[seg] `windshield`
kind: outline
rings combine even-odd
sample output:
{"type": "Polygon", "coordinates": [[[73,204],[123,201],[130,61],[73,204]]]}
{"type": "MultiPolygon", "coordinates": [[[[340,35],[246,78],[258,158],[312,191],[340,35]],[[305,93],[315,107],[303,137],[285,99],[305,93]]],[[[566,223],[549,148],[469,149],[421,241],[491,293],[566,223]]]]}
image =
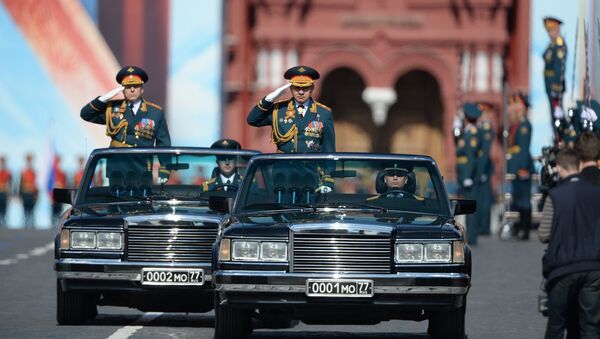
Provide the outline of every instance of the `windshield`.
{"type": "Polygon", "coordinates": [[[209,196],[217,194],[233,196],[237,190],[245,173],[250,154],[241,155],[232,153],[216,155],[212,154],[167,154],[166,153],[143,153],[99,154],[90,160],[76,202],[81,205],[90,204],[124,202],[171,200],[194,201],[206,205],[209,196]]]}
{"type": "Polygon", "coordinates": [[[432,161],[397,159],[345,159],[341,157],[335,160],[323,159],[257,159],[247,174],[247,182],[236,206],[236,212],[251,213],[262,211],[297,210],[306,211],[306,208],[339,208],[369,210],[376,212],[395,212],[400,211],[431,214],[448,215],[449,209],[447,200],[436,165],[432,161]]]}

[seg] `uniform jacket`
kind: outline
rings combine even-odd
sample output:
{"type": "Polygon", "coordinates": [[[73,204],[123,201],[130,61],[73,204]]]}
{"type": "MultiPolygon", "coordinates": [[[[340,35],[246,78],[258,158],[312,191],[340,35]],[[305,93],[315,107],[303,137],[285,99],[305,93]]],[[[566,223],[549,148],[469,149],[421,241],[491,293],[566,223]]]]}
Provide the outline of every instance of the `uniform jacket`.
{"type": "Polygon", "coordinates": [[[26,169],[21,172],[21,176],[19,190],[20,194],[32,194],[37,195],[36,176],[36,172],[32,169],[26,169]]]}
{"type": "Polygon", "coordinates": [[[272,126],[272,141],[276,144],[278,151],[286,153],[336,152],[334,126],[332,112],[330,108],[315,101],[311,97],[304,118],[296,109],[293,98],[272,103],[263,98],[249,113],[247,117],[247,122],[253,126],[272,126]]]}
{"type": "Polygon", "coordinates": [[[518,174],[519,170],[523,170],[521,172],[525,171],[530,175],[533,171],[533,161],[530,154],[531,130],[531,124],[525,117],[518,122],[512,125],[509,130],[508,152],[511,156],[507,163],[507,172],[511,174],[518,174]]]}
{"type": "Polygon", "coordinates": [[[476,179],[482,182],[487,182],[492,176],[494,171],[493,164],[490,157],[491,146],[493,142],[494,138],[494,133],[491,121],[487,120],[483,120],[480,125],[479,129],[481,137],[481,147],[478,154],[477,160],[476,173],[476,179]]]}
{"type": "Polygon", "coordinates": [[[143,99],[137,113],[134,115],[128,106],[126,100],[114,100],[104,103],[97,98],[82,108],[80,115],[84,120],[94,123],[107,125],[106,134],[112,138],[111,147],[167,147],[171,146],[171,141],[166,119],[161,107],[143,99]],[[107,124],[107,115],[109,118],[109,123],[107,124]]]}
{"type": "Polygon", "coordinates": [[[564,82],[565,64],[567,49],[563,38],[559,36],[556,40],[550,43],[544,53],[544,58],[545,64],[544,73],[546,92],[550,98],[560,97],[565,90],[564,82]]]}
{"type": "MultiPolygon", "coordinates": [[[[202,183],[202,191],[205,192],[221,190],[224,189],[221,187],[225,184],[224,183],[221,176],[218,171],[216,171],[217,175],[209,180],[206,181],[202,183]]],[[[229,184],[239,187],[243,178],[239,173],[236,173],[232,183],[229,184]]]]}
{"type": "Polygon", "coordinates": [[[462,135],[456,139],[456,152],[457,160],[456,164],[458,184],[462,187],[464,180],[468,178],[474,181],[477,173],[477,165],[478,161],[477,156],[481,148],[481,138],[479,129],[474,124],[469,124],[465,126],[462,135]]]}

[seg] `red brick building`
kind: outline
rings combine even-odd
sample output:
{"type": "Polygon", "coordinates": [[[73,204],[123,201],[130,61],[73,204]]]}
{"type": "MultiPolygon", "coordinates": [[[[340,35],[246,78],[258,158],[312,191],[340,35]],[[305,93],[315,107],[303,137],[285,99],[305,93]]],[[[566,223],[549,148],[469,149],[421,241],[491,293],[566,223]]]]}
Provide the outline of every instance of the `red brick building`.
{"type": "MultiPolygon", "coordinates": [[[[502,122],[504,79],[511,89],[528,89],[529,27],[530,2],[526,0],[239,0],[224,1],[226,64],[224,83],[226,93],[223,121],[223,134],[240,140],[245,147],[271,152],[276,148],[270,143],[270,129],[249,127],[245,122],[246,114],[259,99],[284,83],[283,74],[288,67],[299,64],[309,65],[320,71],[321,77],[316,86],[315,98],[334,109],[337,151],[357,151],[429,154],[434,157],[448,179],[454,177],[454,146],[452,134],[452,123],[458,107],[466,100],[484,100],[494,103],[497,109],[496,122],[502,122]]],[[[501,160],[499,139],[494,146],[493,156],[498,164],[501,160]]]]}

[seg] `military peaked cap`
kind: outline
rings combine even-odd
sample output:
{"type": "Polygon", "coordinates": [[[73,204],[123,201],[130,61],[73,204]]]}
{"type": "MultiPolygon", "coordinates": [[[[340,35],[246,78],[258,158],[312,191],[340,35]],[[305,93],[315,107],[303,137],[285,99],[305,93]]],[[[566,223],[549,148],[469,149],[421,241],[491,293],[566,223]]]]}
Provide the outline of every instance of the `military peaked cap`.
{"type": "Polygon", "coordinates": [[[471,103],[465,103],[463,107],[464,113],[467,118],[472,119],[476,119],[480,117],[482,113],[483,112],[479,109],[478,105],[471,103]]]}
{"type": "Polygon", "coordinates": [[[148,75],[144,70],[139,67],[131,65],[132,66],[125,66],[117,73],[116,77],[116,81],[122,85],[140,85],[146,83],[148,80],[148,75]]]}
{"type": "Polygon", "coordinates": [[[554,28],[559,27],[562,23],[562,21],[554,17],[552,17],[548,16],[543,19],[546,30],[550,30],[554,28]]]}
{"type": "Polygon", "coordinates": [[[530,107],[530,105],[528,97],[525,93],[521,92],[515,92],[517,93],[513,93],[509,98],[509,103],[517,102],[521,102],[522,103],[528,108],[530,107]]]}
{"type": "Polygon", "coordinates": [[[287,70],[284,74],[284,78],[289,80],[293,86],[303,87],[307,87],[313,85],[314,81],[320,78],[319,72],[314,69],[308,66],[296,66],[287,70]]]}
{"type": "Polygon", "coordinates": [[[238,141],[231,139],[220,139],[216,141],[211,145],[211,148],[216,149],[231,149],[238,150],[242,148],[240,143],[238,141]]]}

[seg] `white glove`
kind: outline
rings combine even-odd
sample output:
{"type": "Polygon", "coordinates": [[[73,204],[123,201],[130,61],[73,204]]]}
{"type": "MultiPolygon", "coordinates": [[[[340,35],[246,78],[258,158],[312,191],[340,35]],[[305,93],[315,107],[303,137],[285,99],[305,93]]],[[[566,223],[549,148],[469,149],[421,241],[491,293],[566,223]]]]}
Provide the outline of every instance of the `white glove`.
{"type": "Polygon", "coordinates": [[[165,184],[168,180],[170,178],[164,177],[159,177],[158,179],[158,183],[161,184],[165,184]]]}
{"type": "Polygon", "coordinates": [[[105,103],[112,98],[121,92],[125,89],[124,86],[120,86],[116,88],[99,97],[99,100],[105,103]]]}
{"type": "Polygon", "coordinates": [[[554,118],[557,119],[561,120],[564,119],[565,115],[564,111],[563,110],[560,106],[556,106],[554,111],[553,114],[554,118]]]}
{"type": "Polygon", "coordinates": [[[278,88],[272,92],[268,94],[265,98],[266,101],[273,102],[277,98],[287,89],[291,86],[291,83],[288,83],[278,88]]]}
{"type": "Polygon", "coordinates": [[[322,194],[328,193],[332,191],[332,188],[327,186],[321,185],[323,186],[320,186],[314,191],[318,193],[324,193],[322,194]]]}
{"type": "Polygon", "coordinates": [[[472,186],[473,184],[473,180],[469,178],[467,178],[463,180],[463,186],[467,188],[472,186]]]}
{"type": "Polygon", "coordinates": [[[460,117],[456,117],[454,118],[453,127],[455,129],[460,129],[458,130],[462,129],[462,119],[458,118],[460,117]]]}
{"type": "Polygon", "coordinates": [[[596,112],[592,109],[586,106],[583,106],[582,115],[581,113],[581,118],[587,120],[591,122],[595,122],[598,118],[596,112]]]}

